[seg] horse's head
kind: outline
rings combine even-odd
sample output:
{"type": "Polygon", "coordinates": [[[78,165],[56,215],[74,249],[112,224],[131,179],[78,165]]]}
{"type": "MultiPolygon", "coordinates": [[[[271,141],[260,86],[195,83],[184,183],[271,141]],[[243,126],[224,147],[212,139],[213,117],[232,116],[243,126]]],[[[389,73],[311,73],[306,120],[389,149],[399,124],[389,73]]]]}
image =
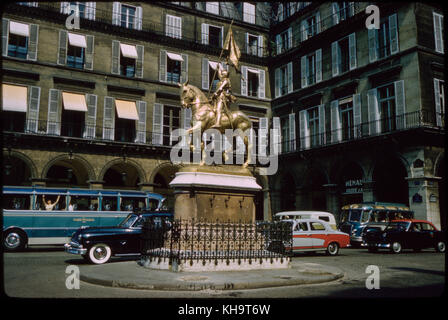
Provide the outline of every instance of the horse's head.
{"type": "Polygon", "coordinates": [[[182,108],[188,108],[191,104],[193,101],[195,97],[195,95],[194,91],[188,83],[188,79],[184,84],[178,83],[178,85],[180,88],[180,99],[182,108]]]}

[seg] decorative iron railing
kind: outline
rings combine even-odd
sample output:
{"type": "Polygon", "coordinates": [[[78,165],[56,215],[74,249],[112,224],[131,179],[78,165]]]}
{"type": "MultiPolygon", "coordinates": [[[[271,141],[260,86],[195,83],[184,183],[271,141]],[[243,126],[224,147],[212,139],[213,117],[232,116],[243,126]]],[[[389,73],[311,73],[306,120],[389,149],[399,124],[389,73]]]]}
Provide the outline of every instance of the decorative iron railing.
{"type": "MultiPolygon", "coordinates": [[[[140,130],[136,127],[108,127],[91,125],[84,123],[74,123],[43,120],[29,120],[17,119],[2,115],[3,132],[7,132],[78,138],[88,140],[111,141],[171,147],[179,143],[170,133],[158,133],[140,130]]],[[[439,129],[445,128],[445,114],[426,110],[420,110],[398,116],[362,123],[358,125],[334,130],[327,130],[322,133],[289,139],[283,137],[278,146],[281,153],[288,153],[356,140],[364,138],[422,127],[429,127],[439,129]]],[[[252,155],[259,155],[259,131],[255,131],[252,142],[252,155]]],[[[234,151],[239,154],[244,148],[234,151]]],[[[236,140],[233,144],[241,143],[236,140]]],[[[267,150],[272,150],[267,146],[267,150]]]]}
{"type": "Polygon", "coordinates": [[[240,263],[244,259],[249,259],[249,263],[257,263],[257,260],[264,259],[284,258],[291,255],[292,239],[292,225],[282,222],[233,222],[229,221],[225,222],[218,221],[212,222],[200,220],[185,220],[177,219],[173,221],[162,220],[158,223],[148,219],[143,226],[141,253],[143,257],[151,259],[168,258],[171,265],[174,260],[183,261],[208,263],[212,262],[225,261],[229,264],[231,260],[240,263]]]}
{"type": "Polygon", "coordinates": [[[444,114],[440,113],[436,113],[428,110],[421,110],[413,112],[407,113],[399,116],[384,118],[378,120],[362,123],[358,125],[334,130],[329,130],[322,133],[312,135],[308,135],[294,139],[284,139],[278,144],[282,154],[306,150],[345,142],[358,140],[364,138],[397,132],[422,127],[430,127],[440,129],[445,128],[444,114]]]}

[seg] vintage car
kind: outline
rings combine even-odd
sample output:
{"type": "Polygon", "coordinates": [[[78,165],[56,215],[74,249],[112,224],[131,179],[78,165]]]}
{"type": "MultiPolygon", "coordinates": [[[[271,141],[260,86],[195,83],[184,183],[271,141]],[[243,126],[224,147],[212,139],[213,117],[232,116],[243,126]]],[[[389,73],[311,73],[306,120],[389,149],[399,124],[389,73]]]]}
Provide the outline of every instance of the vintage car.
{"type": "MultiPolygon", "coordinates": [[[[291,219],[287,220],[282,220],[281,223],[289,223],[292,229],[292,241],[288,243],[284,242],[283,246],[285,251],[290,251],[293,253],[303,252],[326,251],[327,254],[333,256],[339,254],[339,249],[347,247],[350,241],[349,235],[347,234],[333,229],[330,224],[324,221],[316,219],[291,219]]],[[[279,244],[271,243],[270,248],[279,247],[279,244]]]]}
{"type": "Polygon", "coordinates": [[[368,250],[371,252],[375,252],[380,248],[385,248],[394,253],[401,253],[405,249],[412,249],[416,251],[427,248],[433,248],[439,252],[445,252],[445,246],[446,242],[444,233],[440,231],[430,222],[423,220],[409,219],[411,220],[394,220],[389,223],[383,225],[379,224],[368,226],[363,234],[363,239],[367,245],[368,250]]]}
{"type": "Polygon", "coordinates": [[[138,256],[141,252],[143,225],[145,221],[150,220],[156,225],[169,224],[173,217],[173,213],[163,212],[135,212],[128,215],[118,226],[81,228],[76,231],[72,236],[70,243],[65,244],[65,252],[73,254],[79,254],[92,263],[97,264],[102,264],[108,262],[112,256],[138,256]]]}

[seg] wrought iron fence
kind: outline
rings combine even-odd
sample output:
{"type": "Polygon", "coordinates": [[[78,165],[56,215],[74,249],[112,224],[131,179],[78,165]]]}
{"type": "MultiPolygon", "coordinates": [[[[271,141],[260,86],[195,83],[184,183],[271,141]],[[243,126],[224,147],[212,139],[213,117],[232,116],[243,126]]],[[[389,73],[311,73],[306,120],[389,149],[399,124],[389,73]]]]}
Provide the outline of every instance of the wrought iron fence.
{"type": "Polygon", "coordinates": [[[189,220],[177,219],[173,221],[162,221],[157,223],[151,220],[146,220],[143,227],[141,253],[144,259],[168,258],[171,265],[174,260],[180,261],[199,262],[211,262],[226,261],[228,265],[231,260],[239,262],[244,259],[249,259],[249,263],[255,263],[257,259],[284,258],[291,255],[292,239],[292,226],[284,222],[257,222],[251,223],[245,222],[217,221],[213,222],[193,219],[189,220]]]}

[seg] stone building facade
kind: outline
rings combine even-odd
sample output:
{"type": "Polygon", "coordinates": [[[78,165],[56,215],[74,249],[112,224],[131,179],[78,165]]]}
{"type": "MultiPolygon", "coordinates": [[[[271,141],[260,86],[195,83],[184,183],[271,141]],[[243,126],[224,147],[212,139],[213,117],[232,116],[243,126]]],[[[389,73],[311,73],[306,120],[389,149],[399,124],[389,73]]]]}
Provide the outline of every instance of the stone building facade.
{"type": "Polygon", "coordinates": [[[295,209],[322,209],[338,214],[342,205],[367,201],[406,203],[415,213],[416,218],[428,219],[438,226],[446,226],[444,143],[445,123],[444,74],[443,11],[429,4],[415,3],[376,3],[379,14],[379,30],[366,28],[368,3],[353,2],[313,3],[294,14],[282,4],[277,10],[284,15],[271,29],[271,36],[276,39],[277,48],[270,75],[273,86],[272,113],[282,129],[282,152],[279,162],[289,164],[271,180],[272,211],[295,209]],[[296,192],[285,192],[294,188],[296,192]]]}
{"type": "Polygon", "coordinates": [[[162,2],[140,3],[103,2],[69,3],[26,2],[5,5],[2,18],[3,98],[3,185],[35,185],[154,190],[171,198],[170,182],[179,168],[170,162],[169,156],[172,145],[171,133],[175,128],[187,128],[191,114],[180,108],[178,82],[188,81],[208,94],[222,49],[224,38],[231,26],[241,52],[241,73],[230,72],[233,93],[238,99],[231,109],[242,110],[251,117],[255,129],[265,126],[279,129],[281,136],[279,170],[275,176],[255,175],[263,189],[257,197],[257,219],[268,219],[279,210],[302,209],[320,209],[338,214],[343,204],[364,201],[381,201],[407,203],[418,217],[428,219],[439,226],[446,226],[444,145],[445,123],[443,10],[433,5],[422,3],[377,3],[380,15],[380,30],[368,30],[365,23],[367,3],[347,2],[236,3],[232,2],[162,2]],[[78,28],[73,13],[80,15],[78,28]]]}
{"type": "MultiPolygon", "coordinates": [[[[170,163],[170,149],[176,142],[171,139],[171,133],[175,128],[188,128],[192,112],[181,110],[178,83],[188,81],[209,94],[210,85],[216,84],[216,62],[225,62],[221,54],[224,39],[231,25],[236,40],[241,50],[241,75],[230,70],[232,91],[239,101],[231,108],[244,110],[256,125],[261,119],[270,117],[270,86],[267,67],[269,28],[263,6],[251,4],[217,3],[126,3],[114,2],[58,3],[30,3],[7,4],[2,18],[3,36],[3,93],[14,101],[4,100],[3,115],[4,132],[3,149],[5,173],[2,184],[60,186],[93,188],[144,189],[165,194],[171,199],[171,190],[168,185],[178,168],[170,163]],[[74,17],[74,11],[80,16],[78,29],[74,17]]],[[[260,177],[265,186],[267,193],[267,180],[260,177]]],[[[261,211],[258,218],[263,219],[265,214],[261,211]]]]}

